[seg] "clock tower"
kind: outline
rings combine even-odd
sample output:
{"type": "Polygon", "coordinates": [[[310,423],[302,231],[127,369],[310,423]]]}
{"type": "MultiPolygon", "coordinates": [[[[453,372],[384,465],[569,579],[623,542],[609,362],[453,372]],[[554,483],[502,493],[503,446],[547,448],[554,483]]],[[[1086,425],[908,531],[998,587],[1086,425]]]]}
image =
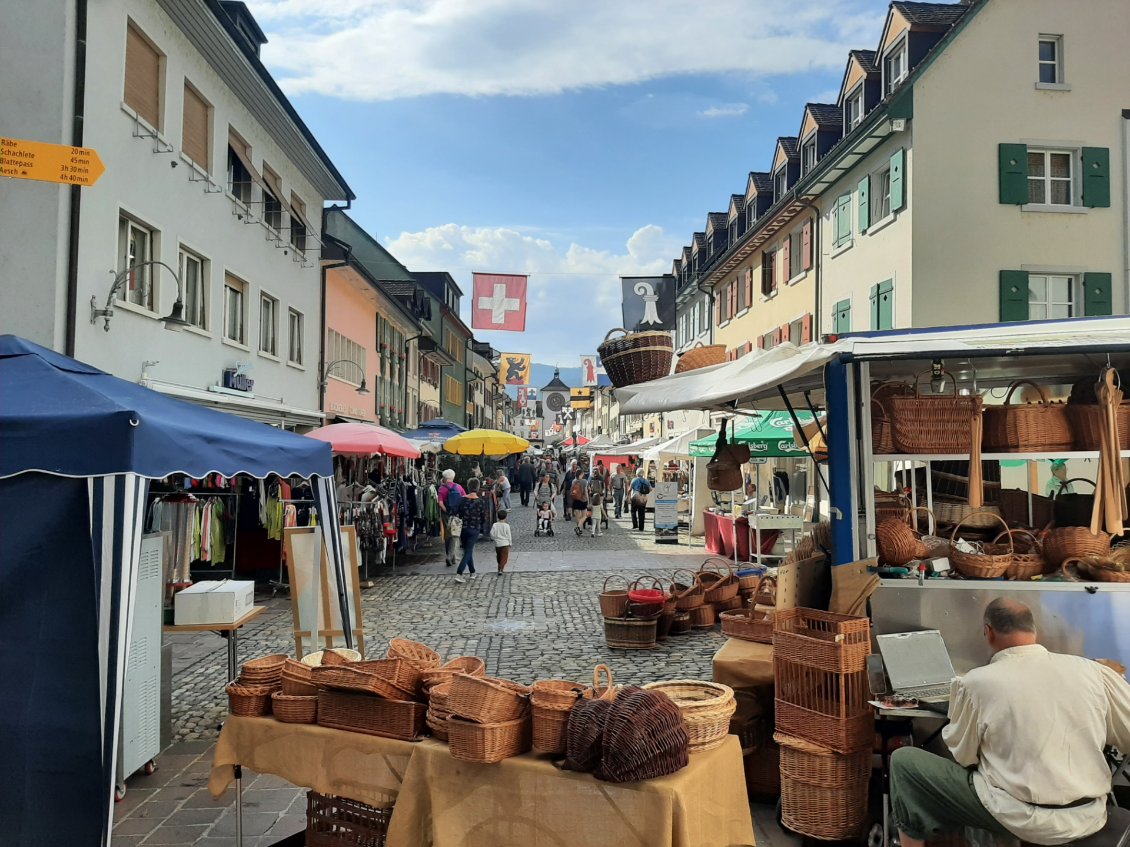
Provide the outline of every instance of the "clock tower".
{"type": "Polygon", "coordinates": [[[553,426],[556,422],[557,414],[563,410],[570,400],[570,387],[561,380],[559,369],[555,368],[553,379],[542,388],[541,395],[543,406],[543,437],[548,440],[554,433],[553,426]]]}

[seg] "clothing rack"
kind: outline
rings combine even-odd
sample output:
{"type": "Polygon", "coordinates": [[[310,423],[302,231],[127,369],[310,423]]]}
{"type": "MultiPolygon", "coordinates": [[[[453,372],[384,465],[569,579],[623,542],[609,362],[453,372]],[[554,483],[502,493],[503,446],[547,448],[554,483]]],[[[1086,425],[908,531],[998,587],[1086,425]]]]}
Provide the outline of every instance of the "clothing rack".
{"type": "MultiPolygon", "coordinates": [[[[272,589],[272,597],[276,596],[280,590],[290,592],[290,586],[289,581],[286,577],[285,548],[280,542],[279,561],[279,573],[277,579],[269,583],[272,589]]],[[[288,504],[316,504],[315,499],[280,499],[279,502],[285,505],[288,504]]],[[[283,528],[285,530],[285,524],[283,528]]]]}
{"type": "Polygon", "coordinates": [[[228,574],[230,579],[235,580],[238,543],[238,517],[241,493],[237,487],[234,491],[203,489],[180,488],[172,491],[164,492],[149,492],[150,500],[147,505],[146,514],[155,501],[167,499],[179,496],[190,496],[196,499],[219,497],[234,498],[234,511],[236,522],[236,528],[232,535],[230,554],[226,558],[232,567],[213,570],[218,574],[228,574]]]}

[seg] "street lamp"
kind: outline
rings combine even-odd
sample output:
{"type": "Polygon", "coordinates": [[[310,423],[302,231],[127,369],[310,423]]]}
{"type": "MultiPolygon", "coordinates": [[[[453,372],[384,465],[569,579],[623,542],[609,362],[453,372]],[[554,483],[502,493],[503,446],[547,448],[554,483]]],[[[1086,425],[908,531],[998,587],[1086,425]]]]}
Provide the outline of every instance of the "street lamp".
{"type": "Polygon", "coordinates": [[[367,384],[363,370],[357,362],[347,359],[339,359],[330,363],[325,367],[320,384],[323,394],[327,387],[330,372],[336,365],[344,363],[353,365],[357,370],[362,372],[362,376],[360,384],[356,390],[359,395],[366,395],[370,393],[367,384]]]}
{"type": "Polygon", "coordinates": [[[101,309],[97,308],[97,297],[93,294],[90,301],[91,309],[91,324],[95,324],[98,318],[104,319],[104,331],[109,332],[110,320],[114,313],[113,305],[119,289],[130,274],[140,268],[156,265],[166,268],[173,276],[177,286],[177,298],[169,315],[160,319],[169,331],[179,331],[191,323],[184,319],[183,285],[176,271],[167,264],[156,259],[137,263],[120,272],[110,271],[115,277],[108,294],[105,307],[101,309]]]}

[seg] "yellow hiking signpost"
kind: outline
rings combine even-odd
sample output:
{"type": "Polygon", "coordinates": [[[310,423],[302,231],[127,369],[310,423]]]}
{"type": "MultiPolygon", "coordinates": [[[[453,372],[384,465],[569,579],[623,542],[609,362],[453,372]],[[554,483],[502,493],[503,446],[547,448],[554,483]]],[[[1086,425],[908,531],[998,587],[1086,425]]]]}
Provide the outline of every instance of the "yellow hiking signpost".
{"type": "Polygon", "coordinates": [[[82,186],[92,186],[106,169],[95,149],[0,137],[0,176],[82,186]]]}

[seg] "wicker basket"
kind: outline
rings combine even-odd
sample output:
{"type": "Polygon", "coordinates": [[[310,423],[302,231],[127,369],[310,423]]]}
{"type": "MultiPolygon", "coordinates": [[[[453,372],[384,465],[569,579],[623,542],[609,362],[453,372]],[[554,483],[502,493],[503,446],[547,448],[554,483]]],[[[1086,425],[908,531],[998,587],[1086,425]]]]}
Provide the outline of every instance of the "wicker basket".
{"type": "Polygon", "coordinates": [[[532,743],[530,717],[527,711],[519,717],[505,722],[479,723],[467,720],[454,715],[448,718],[448,743],[452,757],[463,761],[479,763],[495,763],[529,751],[532,743]]]}
{"type": "Polygon", "coordinates": [[[887,518],[877,524],[876,531],[876,546],[880,563],[895,566],[902,566],[916,559],[921,559],[927,556],[928,550],[921,540],[921,535],[911,522],[918,509],[910,509],[906,519],[887,518]]]}
{"type": "Polygon", "coordinates": [[[982,398],[978,396],[961,396],[954,394],[939,396],[923,396],[919,390],[922,375],[915,381],[915,394],[910,396],[891,395],[888,402],[894,444],[900,452],[914,454],[932,453],[953,454],[969,454],[973,443],[974,422],[982,411],[982,398]]]}
{"type": "Polygon", "coordinates": [[[1085,558],[1070,558],[1063,563],[1065,568],[1074,565],[1078,568],[1081,576],[1100,582],[1119,583],[1130,583],[1130,572],[1116,569],[1118,564],[1107,557],[1089,556],[1085,558]]]}
{"type": "Polygon", "coordinates": [[[725,601],[737,596],[739,591],[739,582],[729,562],[721,557],[709,557],[698,570],[698,578],[704,590],[703,598],[705,603],[712,604],[725,601]],[[722,565],[714,564],[721,561],[722,565]]]}
{"type": "Polygon", "coordinates": [[[232,681],[226,688],[229,700],[229,712],[234,716],[243,716],[256,717],[270,714],[271,698],[273,687],[268,685],[247,685],[232,681]]]}
{"type": "Polygon", "coordinates": [[[1109,555],[1111,548],[1111,536],[1106,533],[1092,534],[1089,527],[1058,527],[1049,530],[1044,538],[1044,554],[1049,567],[1056,568],[1062,565],[1068,559],[1092,556],[1104,557],[1109,555]]]}
{"type": "Polygon", "coordinates": [[[532,706],[542,708],[571,710],[585,690],[585,686],[577,682],[562,680],[538,680],[532,685],[530,693],[530,702],[532,706]]]}
{"type": "Polygon", "coordinates": [[[874,714],[867,701],[870,696],[866,670],[855,673],[840,674],[774,656],[775,690],[775,725],[778,730],[844,754],[871,749],[874,737],[874,714]]]}
{"type": "Polygon", "coordinates": [[[795,662],[839,674],[860,672],[866,669],[867,656],[871,653],[869,618],[843,615],[806,608],[794,608],[778,612],[775,618],[775,628],[773,637],[774,657],[795,662]]]}
{"type": "Polygon", "coordinates": [[[687,726],[680,709],[665,694],[630,686],[623,690],[605,713],[602,732],[600,761],[594,773],[597,779],[616,783],[635,782],[661,777],[678,771],[689,763],[689,742],[687,726]]]}
{"type": "Polygon", "coordinates": [[[622,617],[627,613],[628,595],[627,580],[617,574],[613,574],[608,576],[604,582],[599,598],[599,602],[601,614],[606,617],[622,617]],[[608,589],[608,582],[613,579],[620,579],[626,586],[622,589],[608,589]]]}
{"type": "Polygon", "coordinates": [[[687,574],[692,578],[684,582],[673,581],[671,593],[676,599],[676,609],[680,611],[687,611],[704,605],[704,589],[696,573],[686,570],[675,570],[673,580],[677,579],[679,573],[687,574]]]}
{"type": "Polygon", "coordinates": [[[249,661],[242,666],[238,681],[247,686],[265,685],[278,686],[281,680],[282,670],[288,658],[284,653],[260,657],[249,661]]]}
{"type": "Polygon", "coordinates": [[[691,680],[676,680],[665,682],[655,682],[644,685],[643,689],[663,692],[678,706],[687,725],[690,752],[700,752],[720,746],[728,734],[730,720],[736,708],[734,691],[728,686],[717,683],[691,680]]]}
{"type": "Polygon", "coordinates": [[[575,699],[573,704],[567,708],[551,708],[535,705],[531,706],[532,740],[532,749],[536,752],[544,754],[561,755],[566,753],[568,724],[573,707],[577,703],[575,699]]]}
{"type": "MultiPolygon", "coordinates": [[[[656,647],[657,622],[655,618],[646,619],[634,618],[612,618],[604,617],[604,627],[606,642],[610,648],[621,649],[649,649],[656,647]]],[[[704,607],[709,609],[713,615],[713,607],[704,607]]]]}
{"type": "Polygon", "coordinates": [[[717,616],[725,612],[742,609],[744,604],[741,596],[734,596],[734,597],[711,604],[714,608],[717,616]]]}
{"type": "Polygon", "coordinates": [[[691,630],[691,616],[689,611],[677,611],[672,620],[668,634],[671,635],[680,635],[685,634],[691,630]]]}
{"type": "Polygon", "coordinates": [[[726,359],[726,346],[721,344],[703,345],[701,341],[695,347],[681,354],[675,366],[675,373],[681,373],[723,363],[726,359]]]}
{"type": "Polygon", "coordinates": [[[1047,527],[1054,519],[1054,501],[1050,498],[1021,489],[1003,489],[1000,493],[1000,509],[1002,517],[1011,525],[1021,525],[1039,528],[1047,527]]]}
{"type": "Polygon", "coordinates": [[[366,805],[355,800],[309,791],[308,795],[307,820],[304,843],[308,847],[384,847],[386,837],[393,810],[392,806],[379,808],[366,805]]]}
{"type": "Polygon", "coordinates": [[[318,667],[324,664],[335,664],[337,658],[344,659],[346,663],[360,661],[362,658],[362,654],[355,650],[347,648],[332,648],[332,649],[316,651],[305,656],[301,659],[302,664],[312,667],[318,667]],[[329,661],[324,661],[329,653],[329,661]]]}
{"type": "Polygon", "coordinates": [[[691,624],[692,628],[697,629],[708,629],[713,628],[717,620],[717,613],[712,605],[707,604],[690,610],[691,624]]]}
{"type": "Polygon", "coordinates": [[[893,454],[897,452],[893,437],[890,414],[887,404],[890,398],[894,396],[914,396],[914,388],[908,384],[893,382],[887,382],[881,384],[874,389],[871,396],[872,442],[872,451],[874,455],[882,455],[893,454]]]}
{"type": "Polygon", "coordinates": [[[447,707],[450,714],[467,720],[485,724],[504,723],[513,721],[523,716],[528,709],[529,688],[507,680],[485,677],[477,677],[462,674],[454,676],[447,699],[447,707]]]}
{"type": "Polygon", "coordinates": [[[1013,564],[1015,553],[1015,544],[1007,525],[1000,516],[995,516],[1008,540],[1007,545],[989,543],[982,545],[982,552],[967,553],[960,550],[956,545],[959,531],[964,522],[960,522],[955,525],[951,534],[950,561],[954,568],[963,576],[975,578],[992,579],[1003,577],[1013,564]]]}
{"type": "Polygon", "coordinates": [[[765,573],[764,567],[744,567],[735,572],[738,578],[739,590],[739,594],[755,593],[761,580],[765,573]]]}
{"type": "MultiPolygon", "coordinates": [[[[1035,576],[1049,572],[1049,566],[1046,558],[1043,553],[1042,544],[1034,533],[1021,529],[1012,529],[1006,534],[1011,536],[1014,546],[1013,561],[1005,573],[1006,578],[1016,580],[1028,580],[1035,576]]],[[[1002,533],[993,539],[993,544],[1000,544],[1006,533],[1002,533]]]]}
{"type": "Polygon", "coordinates": [[[272,694],[271,706],[274,717],[281,722],[294,723],[316,723],[318,696],[294,696],[276,692],[272,694]]]}
{"type": "Polygon", "coordinates": [[[773,737],[780,747],[781,794],[781,822],[788,830],[813,839],[840,841],[854,840],[861,834],[868,815],[868,789],[871,767],[871,750],[866,750],[842,756],[803,739],[777,732],[773,737]]]}
{"type": "Polygon", "coordinates": [[[429,701],[426,716],[426,722],[434,737],[442,741],[447,741],[447,719],[450,715],[447,705],[447,699],[450,693],[450,681],[445,681],[436,684],[429,689],[429,701]]]}
{"type": "Polygon", "coordinates": [[[1072,449],[1074,441],[1066,405],[1059,403],[1050,403],[1045,389],[1028,380],[1021,380],[1011,383],[1003,405],[998,406],[988,405],[984,407],[983,449],[992,452],[1048,452],[1072,449]],[[1039,403],[1011,405],[1013,393],[1022,385],[1030,385],[1038,391],[1041,399],[1039,403]]]}
{"type": "Polygon", "coordinates": [[[281,685],[283,694],[295,696],[311,696],[317,694],[317,688],[314,682],[312,668],[297,661],[288,658],[284,664],[281,676],[281,685]]]}
{"type": "Polygon", "coordinates": [[[961,524],[971,529],[988,529],[999,525],[1001,521],[1000,509],[993,506],[972,507],[965,503],[954,503],[935,500],[933,510],[937,522],[945,524],[961,524]]]}
{"type": "Polygon", "coordinates": [[[474,676],[485,676],[485,664],[481,658],[470,656],[464,656],[450,660],[441,667],[433,670],[421,672],[420,676],[422,685],[425,691],[429,691],[437,685],[450,681],[456,674],[465,673],[474,676]]]}
{"type": "Polygon", "coordinates": [[[323,726],[366,734],[405,740],[414,740],[424,732],[427,708],[422,704],[405,701],[394,701],[363,694],[353,694],[334,691],[323,691],[318,694],[317,723],[323,726]]]}
{"type": "MultiPolygon", "coordinates": [[[[659,615],[664,609],[669,595],[663,588],[662,584],[657,577],[647,575],[637,579],[629,585],[628,594],[628,614],[637,617],[649,617],[659,615]],[[652,582],[652,588],[645,587],[648,581],[652,582]]],[[[608,617],[623,617],[623,615],[608,617]]]]}
{"type": "Polygon", "coordinates": [[[671,367],[674,356],[673,343],[669,332],[646,332],[628,333],[623,328],[611,330],[597,350],[609,378],[615,387],[623,387],[664,377],[671,373],[671,367]],[[610,339],[615,332],[627,333],[623,339],[610,339]],[[629,345],[628,349],[622,349],[625,344],[629,345]]]}
{"type": "Polygon", "coordinates": [[[602,663],[594,666],[593,677],[593,683],[591,687],[586,687],[582,695],[582,699],[614,699],[619,687],[615,685],[611,668],[607,665],[602,663]]]}
{"type": "Polygon", "coordinates": [[[875,507],[875,519],[877,524],[889,518],[894,518],[906,522],[908,518],[912,504],[908,497],[900,493],[882,491],[875,488],[873,496],[875,507]]]}
{"type": "Polygon", "coordinates": [[[723,635],[753,642],[770,644],[773,640],[775,612],[765,611],[756,611],[754,603],[749,602],[746,609],[721,613],[718,617],[721,621],[723,635]]]}
{"type": "Polygon", "coordinates": [[[314,668],[314,680],[319,688],[327,688],[371,694],[391,700],[400,701],[412,700],[416,695],[415,685],[411,688],[402,688],[388,678],[354,666],[361,663],[354,663],[350,665],[336,666],[321,666],[314,668]]]}
{"type": "MultiPolygon", "coordinates": [[[[1076,451],[1098,451],[1100,443],[1101,433],[1105,425],[1105,417],[1103,407],[1098,405],[1085,405],[1069,402],[1067,411],[1076,451]]],[[[1120,450],[1130,449],[1130,403],[1122,403],[1117,410],[1116,423],[1120,450]]]]}
{"type": "Polygon", "coordinates": [[[390,659],[401,659],[413,666],[419,671],[425,671],[439,668],[442,664],[442,660],[438,653],[421,643],[402,638],[394,638],[390,642],[386,656],[390,659]]]}
{"type": "Polygon", "coordinates": [[[356,662],[348,665],[348,669],[373,674],[386,680],[402,690],[412,692],[420,691],[421,684],[421,670],[409,660],[398,658],[386,658],[356,662]]]}

